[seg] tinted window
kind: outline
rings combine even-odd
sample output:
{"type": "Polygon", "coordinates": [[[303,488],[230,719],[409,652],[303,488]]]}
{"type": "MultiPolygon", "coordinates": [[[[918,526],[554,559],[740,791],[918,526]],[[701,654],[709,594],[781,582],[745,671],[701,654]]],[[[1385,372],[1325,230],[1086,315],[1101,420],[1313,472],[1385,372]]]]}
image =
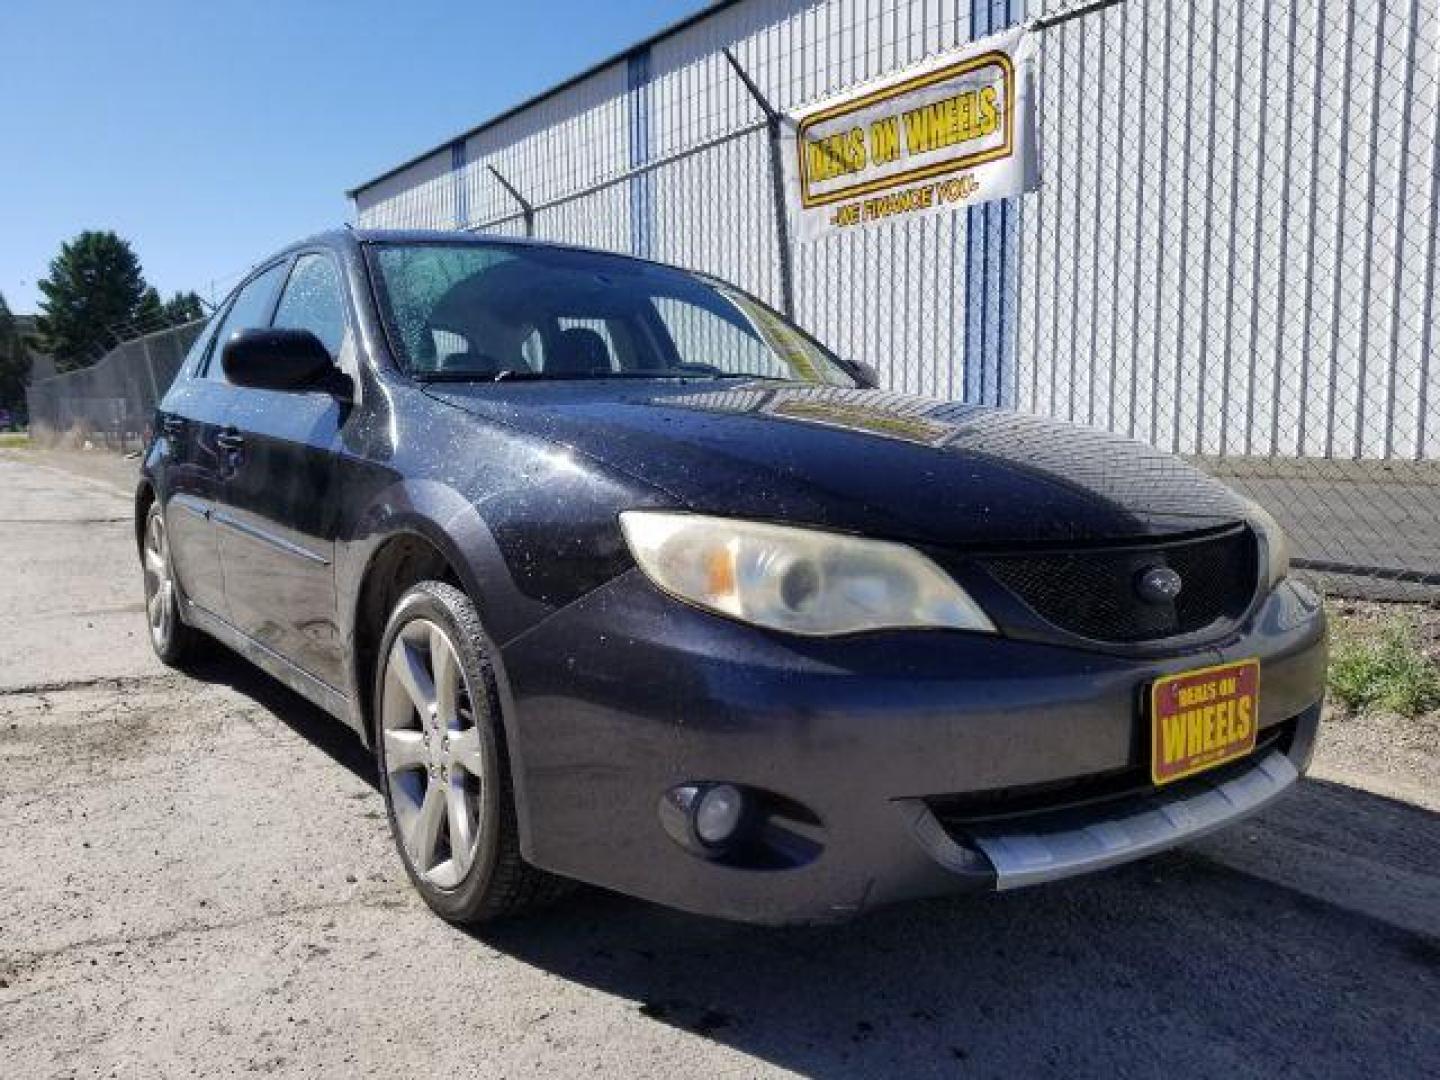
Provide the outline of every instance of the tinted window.
{"type": "Polygon", "coordinates": [[[207,377],[219,380],[224,378],[219,356],[220,351],[228,340],[239,330],[267,327],[269,312],[284,264],[278,263],[262,272],[243,287],[236,296],[225,315],[215,338],[216,345],[206,371],[207,377]]]}
{"type": "Polygon", "coordinates": [[[396,343],[412,370],[433,370],[452,367],[468,354],[480,351],[481,343],[474,339],[476,327],[455,325],[436,310],[441,302],[456,287],[488,267],[507,260],[509,256],[501,249],[429,245],[380,249],[382,279],[392,331],[398,339],[396,343]]]}
{"type": "Polygon", "coordinates": [[[607,254],[560,248],[471,242],[378,245],[370,249],[371,269],[393,344],[406,370],[425,377],[492,379],[503,373],[539,378],[685,377],[690,378],[764,377],[843,386],[857,385],[838,361],[799,329],[749,296],[683,271],[607,254]]]}
{"type": "Polygon", "coordinates": [[[769,348],[747,324],[739,324],[700,306],[666,298],[656,300],[656,306],[683,364],[712,366],[725,373],[749,372],[775,378],[789,378],[786,362],[769,348]]]}
{"type": "Polygon", "coordinates": [[[221,319],[220,313],[216,313],[208,320],[188,351],[182,363],[181,371],[197,376],[208,353],[221,319]]]}
{"type": "Polygon", "coordinates": [[[337,270],[332,260],[323,254],[306,254],[297,259],[284,290],[273,323],[276,328],[309,330],[323,343],[333,356],[338,355],[345,333],[344,301],[337,270]]]}
{"type": "Polygon", "coordinates": [[[565,316],[559,316],[533,328],[521,343],[520,358],[528,370],[541,373],[550,368],[547,362],[547,341],[551,350],[550,356],[561,356],[569,349],[584,348],[596,371],[624,371],[629,366],[621,361],[630,355],[630,349],[621,349],[619,342],[629,343],[625,325],[622,321],[565,316]],[[577,334],[566,334],[572,330],[583,331],[577,334]]]}

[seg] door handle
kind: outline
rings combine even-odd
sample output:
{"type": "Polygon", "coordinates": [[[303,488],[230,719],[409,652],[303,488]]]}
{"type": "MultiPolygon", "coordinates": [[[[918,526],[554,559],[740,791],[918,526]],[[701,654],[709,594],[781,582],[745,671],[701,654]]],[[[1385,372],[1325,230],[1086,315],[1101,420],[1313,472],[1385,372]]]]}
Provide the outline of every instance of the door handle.
{"type": "Polygon", "coordinates": [[[223,449],[230,451],[234,451],[242,449],[244,445],[244,438],[239,432],[233,429],[228,429],[218,434],[216,438],[217,445],[223,449]]]}

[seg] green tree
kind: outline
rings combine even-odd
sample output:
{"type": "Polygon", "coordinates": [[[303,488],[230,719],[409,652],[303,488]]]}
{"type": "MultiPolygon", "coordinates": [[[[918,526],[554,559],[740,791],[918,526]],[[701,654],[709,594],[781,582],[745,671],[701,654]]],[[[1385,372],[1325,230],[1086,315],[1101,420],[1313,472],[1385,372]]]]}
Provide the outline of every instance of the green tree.
{"type": "Polygon", "coordinates": [[[176,292],[163,306],[168,324],[172,326],[180,325],[204,318],[204,312],[200,296],[193,291],[176,292]]]}
{"type": "MultiPolygon", "coordinates": [[[[37,327],[41,350],[53,355],[58,371],[67,371],[91,365],[113,343],[120,328],[132,325],[140,314],[147,290],[138,259],[128,243],[111,231],[86,231],[64,245],[50,265],[48,277],[37,284],[42,296],[37,327]]],[[[156,309],[160,307],[158,296],[153,297],[156,309]]]]}
{"type": "Polygon", "coordinates": [[[167,325],[164,306],[156,289],[148,285],[143,291],[130,325],[122,329],[121,336],[127,338],[163,329],[167,325]]]}
{"type": "Polygon", "coordinates": [[[169,301],[161,301],[159,293],[152,287],[147,287],[142,294],[133,319],[128,325],[117,329],[123,339],[157,332],[203,318],[203,308],[199,295],[191,291],[174,293],[169,301]]]}
{"type": "Polygon", "coordinates": [[[24,390],[30,367],[29,355],[16,328],[15,320],[4,298],[0,294],[0,407],[14,411],[22,409],[24,402],[24,390]]]}
{"type": "Polygon", "coordinates": [[[169,301],[161,301],[159,293],[152,287],[147,287],[142,294],[133,319],[129,325],[117,329],[123,338],[153,333],[203,318],[203,308],[199,295],[191,291],[174,293],[169,301]]]}

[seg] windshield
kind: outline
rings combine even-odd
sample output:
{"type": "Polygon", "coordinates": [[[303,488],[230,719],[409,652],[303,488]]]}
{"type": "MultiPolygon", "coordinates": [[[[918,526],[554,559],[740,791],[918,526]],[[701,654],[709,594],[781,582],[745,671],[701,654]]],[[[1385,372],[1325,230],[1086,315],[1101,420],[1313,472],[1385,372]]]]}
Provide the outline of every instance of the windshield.
{"type": "Polygon", "coordinates": [[[430,242],[374,245],[369,253],[379,301],[395,350],[408,373],[422,379],[762,378],[851,387],[860,385],[833,356],[798,329],[748,295],[682,271],[601,253],[515,244],[430,242]]]}

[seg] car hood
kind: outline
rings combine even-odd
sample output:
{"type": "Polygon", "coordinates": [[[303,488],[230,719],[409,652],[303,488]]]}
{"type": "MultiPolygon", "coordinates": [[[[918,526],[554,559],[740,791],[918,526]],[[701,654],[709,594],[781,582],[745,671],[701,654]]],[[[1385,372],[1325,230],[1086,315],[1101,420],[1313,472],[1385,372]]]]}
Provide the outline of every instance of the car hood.
{"type": "Polygon", "coordinates": [[[1246,514],[1239,497],[1179,459],[1132,440],[1039,417],[876,390],[831,388],[772,382],[718,383],[611,380],[544,383],[431,384],[432,396],[490,420],[571,448],[667,493],[691,511],[738,517],[802,522],[843,531],[944,545],[1039,544],[1126,539],[1177,534],[1232,523],[1246,514]]]}

